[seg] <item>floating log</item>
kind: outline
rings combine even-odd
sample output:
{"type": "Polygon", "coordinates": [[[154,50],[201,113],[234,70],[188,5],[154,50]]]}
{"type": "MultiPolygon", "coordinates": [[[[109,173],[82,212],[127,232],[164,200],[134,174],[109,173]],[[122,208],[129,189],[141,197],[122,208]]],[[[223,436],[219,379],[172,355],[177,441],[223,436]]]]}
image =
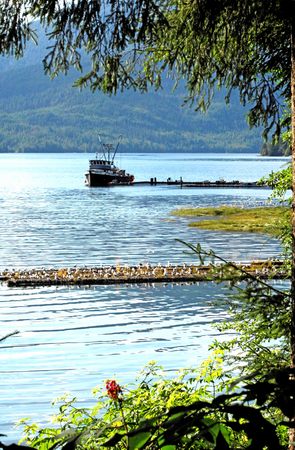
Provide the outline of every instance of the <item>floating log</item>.
{"type": "Polygon", "coordinates": [[[221,279],[243,279],[250,275],[265,279],[270,278],[285,278],[288,276],[281,261],[266,261],[254,261],[250,263],[234,263],[236,267],[230,264],[220,264],[198,265],[192,264],[172,265],[163,265],[159,264],[155,266],[148,264],[140,264],[137,266],[123,266],[119,265],[115,266],[72,268],[49,269],[45,268],[40,269],[20,270],[6,270],[0,274],[1,280],[6,282],[9,287],[44,286],[73,285],[101,285],[135,283],[155,283],[211,281],[216,281],[221,279]]]}

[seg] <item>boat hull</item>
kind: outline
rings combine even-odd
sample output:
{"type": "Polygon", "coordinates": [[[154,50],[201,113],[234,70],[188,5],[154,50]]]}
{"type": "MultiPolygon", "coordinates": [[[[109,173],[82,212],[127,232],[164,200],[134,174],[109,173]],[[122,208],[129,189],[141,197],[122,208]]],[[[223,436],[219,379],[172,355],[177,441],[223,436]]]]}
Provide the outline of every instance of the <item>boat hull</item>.
{"type": "Polygon", "coordinates": [[[99,174],[90,171],[85,174],[86,180],[85,178],[85,183],[90,187],[104,187],[116,185],[132,185],[135,178],[131,175],[124,175],[124,176],[116,174],[111,175],[99,174]]]}

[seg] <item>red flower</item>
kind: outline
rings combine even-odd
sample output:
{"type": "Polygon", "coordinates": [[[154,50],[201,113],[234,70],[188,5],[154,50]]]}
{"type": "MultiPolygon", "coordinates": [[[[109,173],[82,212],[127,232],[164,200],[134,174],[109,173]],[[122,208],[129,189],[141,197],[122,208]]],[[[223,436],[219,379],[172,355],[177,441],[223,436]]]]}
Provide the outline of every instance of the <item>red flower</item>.
{"type": "Polygon", "coordinates": [[[111,398],[115,400],[118,400],[119,396],[122,392],[122,390],[119,384],[114,380],[107,380],[106,385],[107,395],[111,398]]]}

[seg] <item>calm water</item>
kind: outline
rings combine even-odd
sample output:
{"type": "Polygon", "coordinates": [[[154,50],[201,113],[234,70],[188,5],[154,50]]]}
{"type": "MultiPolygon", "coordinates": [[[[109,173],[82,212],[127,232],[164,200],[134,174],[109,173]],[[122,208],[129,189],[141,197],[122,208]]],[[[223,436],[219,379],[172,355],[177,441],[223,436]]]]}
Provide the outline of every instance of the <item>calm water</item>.
{"type": "MultiPolygon", "coordinates": [[[[45,423],[50,412],[50,401],[67,390],[78,395],[82,402],[89,405],[91,388],[113,375],[123,382],[132,380],[135,373],[153,358],[168,370],[198,364],[207,354],[207,346],[217,334],[211,324],[227,316],[225,311],[211,304],[226,294],[222,288],[208,282],[199,285],[117,286],[82,288],[59,288],[9,289],[4,285],[0,285],[1,336],[18,329],[21,333],[2,343],[0,354],[0,433],[8,433],[8,440],[19,438],[19,431],[12,430],[12,424],[21,417],[31,415],[34,420],[40,419],[45,423]]],[[[227,235],[188,228],[186,219],[177,219],[169,214],[173,209],[184,206],[204,206],[220,204],[264,205],[269,194],[268,190],[198,189],[161,186],[96,188],[90,189],[84,186],[84,173],[87,169],[89,156],[80,154],[54,155],[0,155],[0,192],[1,210],[0,233],[0,269],[24,267],[124,264],[191,261],[194,256],[185,254],[185,249],[176,239],[201,244],[228,258],[239,260],[277,256],[280,252],[279,243],[274,239],[259,235],[238,233],[227,235]]],[[[287,159],[262,158],[251,155],[220,155],[172,154],[168,155],[124,154],[117,162],[135,175],[137,181],[156,177],[160,180],[182,178],[189,181],[226,179],[230,180],[253,181],[283,166],[287,159]]]]}

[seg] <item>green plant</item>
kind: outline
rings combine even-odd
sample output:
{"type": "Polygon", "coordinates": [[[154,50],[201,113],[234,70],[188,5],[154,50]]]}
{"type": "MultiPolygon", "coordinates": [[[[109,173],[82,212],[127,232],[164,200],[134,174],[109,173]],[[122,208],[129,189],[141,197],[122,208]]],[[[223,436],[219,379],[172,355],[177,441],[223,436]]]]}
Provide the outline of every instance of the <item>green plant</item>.
{"type": "MultiPolygon", "coordinates": [[[[286,431],[289,424],[283,417],[293,414],[294,406],[290,400],[295,387],[294,379],[290,379],[289,369],[274,371],[254,382],[253,376],[249,376],[249,383],[241,388],[241,379],[230,385],[222,372],[222,354],[217,352],[197,370],[183,370],[173,378],[166,377],[160,368],[152,362],[143,371],[137,386],[130,390],[120,385],[115,380],[107,381],[106,390],[98,389],[93,390],[98,402],[92,409],[78,408],[74,399],[64,398],[60,399],[59,413],[52,418],[53,426],[41,429],[35,424],[28,424],[26,419],[21,421],[25,434],[23,440],[32,448],[43,450],[59,448],[65,450],[106,448],[123,449],[161,449],[165,450],[184,449],[249,449],[262,450],[266,449],[277,450],[286,448],[286,431]],[[270,414],[271,409],[279,410],[280,414],[270,414]]],[[[0,444],[0,449],[6,446],[0,444]]]]}

